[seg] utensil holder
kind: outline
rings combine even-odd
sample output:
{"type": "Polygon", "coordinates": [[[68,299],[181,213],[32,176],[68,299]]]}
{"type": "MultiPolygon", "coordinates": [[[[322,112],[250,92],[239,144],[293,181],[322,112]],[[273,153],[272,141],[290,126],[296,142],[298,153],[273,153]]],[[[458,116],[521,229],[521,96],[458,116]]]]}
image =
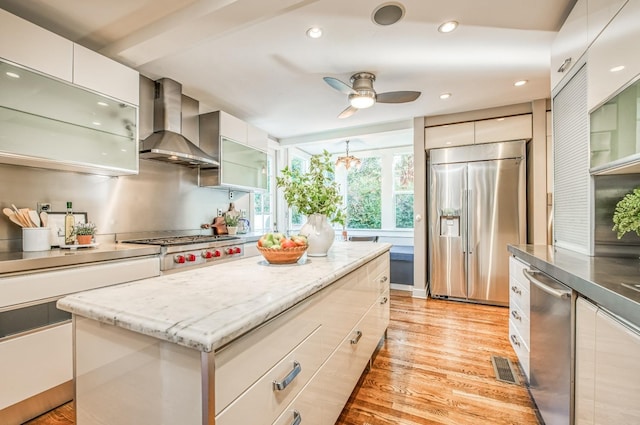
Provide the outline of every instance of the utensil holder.
{"type": "Polygon", "coordinates": [[[27,252],[34,251],[43,251],[50,250],[50,232],[48,227],[26,228],[26,227],[22,229],[22,239],[23,251],[27,252]]]}

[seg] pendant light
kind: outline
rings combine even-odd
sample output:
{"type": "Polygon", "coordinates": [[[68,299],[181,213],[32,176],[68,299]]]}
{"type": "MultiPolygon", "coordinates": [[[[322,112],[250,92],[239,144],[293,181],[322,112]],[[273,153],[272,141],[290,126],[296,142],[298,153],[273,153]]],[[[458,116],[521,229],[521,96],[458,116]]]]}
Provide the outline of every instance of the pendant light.
{"type": "Polygon", "coordinates": [[[337,168],[340,164],[344,165],[345,169],[349,171],[349,168],[354,167],[358,170],[361,166],[361,160],[358,158],[349,154],[349,139],[346,142],[346,156],[342,156],[338,157],[335,164],[337,168]]]}

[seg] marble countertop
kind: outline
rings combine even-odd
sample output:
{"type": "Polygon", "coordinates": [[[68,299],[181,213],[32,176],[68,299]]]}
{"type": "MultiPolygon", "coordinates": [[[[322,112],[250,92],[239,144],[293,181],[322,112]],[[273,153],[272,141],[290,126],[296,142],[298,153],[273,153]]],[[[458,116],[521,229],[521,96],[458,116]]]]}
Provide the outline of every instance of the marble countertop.
{"type": "Polygon", "coordinates": [[[391,245],[383,243],[359,243],[335,242],[326,257],[309,257],[305,264],[283,265],[267,265],[261,256],[246,258],[221,264],[70,295],[58,301],[58,308],[82,316],[206,352],[211,352],[267,321],[388,250],[391,245]]]}
{"type": "Polygon", "coordinates": [[[160,248],[156,246],[106,242],[90,248],[62,249],[58,248],[45,251],[25,252],[21,251],[15,252],[0,252],[0,274],[30,271],[35,271],[48,268],[77,265],[96,262],[160,254],[160,248]]]}
{"type": "Polygon", "coordinates": [[[634,258],[602,257],[593,257],[556,247],[543,245],[509,245],[508,250],[517,257],[575,290],[580,294],[640,328],[640,286],[637,290],[631,289],[636,285],[640,285],[640,259],[634,258]]]}

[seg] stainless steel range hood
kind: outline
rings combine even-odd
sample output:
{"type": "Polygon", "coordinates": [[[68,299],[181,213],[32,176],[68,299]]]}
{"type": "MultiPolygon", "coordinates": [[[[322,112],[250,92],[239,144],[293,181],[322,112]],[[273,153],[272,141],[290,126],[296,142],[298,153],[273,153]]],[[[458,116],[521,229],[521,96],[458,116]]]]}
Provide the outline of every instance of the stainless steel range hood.
{"type": "Polygon", "coordinates": [[[182,130],[182,101],[181,84],[168,78],[155,81],[154,116],[154,133],[140,143],[140,158],[158,160],[193,167],[209,168],[219,166],[219,162],[207,154],[181,134],[182,130]]]}

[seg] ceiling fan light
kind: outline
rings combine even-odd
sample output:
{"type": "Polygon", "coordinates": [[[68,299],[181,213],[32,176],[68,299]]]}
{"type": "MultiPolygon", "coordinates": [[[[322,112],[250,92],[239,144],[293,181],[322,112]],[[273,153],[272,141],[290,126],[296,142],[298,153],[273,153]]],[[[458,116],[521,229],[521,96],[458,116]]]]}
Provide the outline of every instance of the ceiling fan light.
{"type": "Polygon", "coordinates": [[[362,109],[368,108],[374,105],[375,101],[375,93],[367,92],[361,92],[363,93],[353,94],[349,95],[349,104],[355,108],[362,109]]]}

